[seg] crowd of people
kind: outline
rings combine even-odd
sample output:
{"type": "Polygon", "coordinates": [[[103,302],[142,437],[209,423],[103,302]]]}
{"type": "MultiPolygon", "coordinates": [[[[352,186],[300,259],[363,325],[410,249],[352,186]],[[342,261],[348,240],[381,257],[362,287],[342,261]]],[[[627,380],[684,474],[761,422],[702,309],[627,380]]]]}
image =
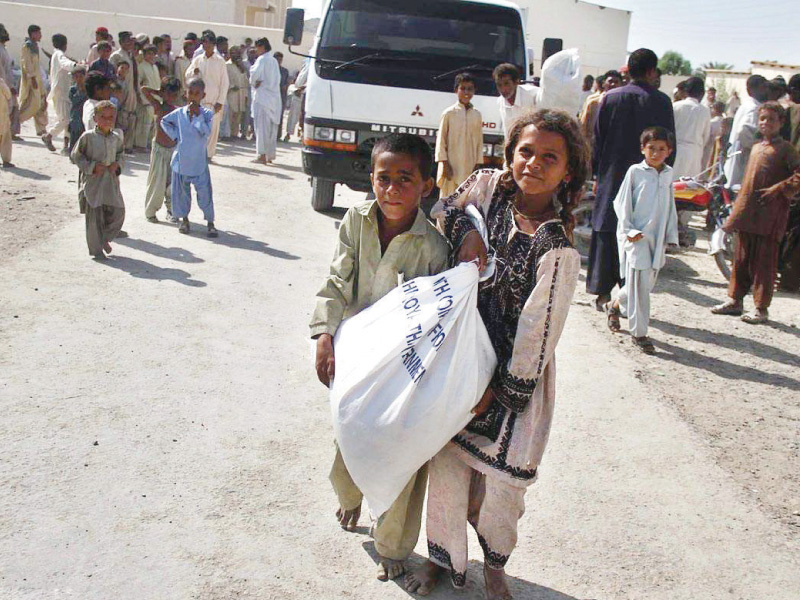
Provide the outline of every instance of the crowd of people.
{"type": "Polygon", "coordinates": [[[110,241],[123,235],[124,205],[118,179],[124,155],[151,153],[144,214],[148,222],[158,222],[157,212],[166,204],[168,221],[179,225],[180,233],[189,233],[190,187],[195,187],[198,204],[207,222],[207,235],[216,238],[212,188],[208,163],[213,162],[219,139],[255,139],[257,155],[252,162],[268,165],[276,159],[278,140],[287,141],[300,128],[305,76],[303,69],[292,78],[280,52],[273,53],[267,37],[231,46],[228,39],[209,30],[186,34],[180,54],[173,53],[171,35],[150,36],[121,30],[115,40],[106,27],[98,27],[84,60],[70,58],[67,36],[57,33],[52,36],[53,54],[41,48],[42,29],[31,24],[21,48],[18,76],[6,47],[11,37],[0,23],[0,154],[3,168],[12,169],[12,144],[19,139],[20,124],[32,118],[37,135],[51,152],[57,150],[53,142],[63,136],[63,150],[80,169],[80,211],[86,215],[89,254],[101,260],[111,251],[110,241]],[[55,123],[48,122],[48,106],[55,115],[55,123]],[[287,108],[289,112],[285,136],[282,126],[287,108]]]}

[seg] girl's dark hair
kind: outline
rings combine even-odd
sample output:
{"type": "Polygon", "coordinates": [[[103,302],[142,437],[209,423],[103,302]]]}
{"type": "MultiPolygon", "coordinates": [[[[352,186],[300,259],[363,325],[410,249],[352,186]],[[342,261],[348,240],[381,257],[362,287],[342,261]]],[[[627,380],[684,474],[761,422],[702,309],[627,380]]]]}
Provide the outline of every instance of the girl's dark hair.
{"type": "Polygon", "coordinates": [[[640,142],[641,146],[645,146],[648,142],[655,141],[665,141],[672,150],[676,147],[675,137],[673,133],[664,127],[658,126],[654,126],[645,129],[640,136],[640,142]]]}
{"type": "Polygon", "coordinates": [[[786,119],[786,111],[782,105],[775,101],[769,101],[761,104],[758,108],[758,113],[765,111],[771,111],[777,115],[781,123],[785,123],[786,119]]]}
{"type": "Polygon", "coordinates": [[[429,144],[422,138],[416,135],[410,134],[398,134],[396,133],[379,139],[374,145],[371,156],[371,169],[374,169],[375,163],[377,158],[381,153],[386,152],[397,154],[404,154],[413,158],[418,162],[419,168],[422,178],[426,180],[432,175],[434,160],[433,152],[429,144]]]}
{"type": "Polygon", "coordinates": [[[455,78],[454,91],[457,91],[459,87],[462,83],[472,83],[474,87],[476,84],[475,79],[471,74],[467,72],[459,73],[455,78]]]}
{"type": "Polygon", "coordinates": [[[575,224],[575,219],[572,213],[581,198],[584,184],[589,175],[590,150],[577,121],[564,111],[547,109],[541,109],[521,115],[514,123],[508,134],[505,149],[506,170],[501,176],[498,185],[503,193],[512,196],[518,194],[519,188],[514,179],[512,169],[514,153],[524,130],[529,126],[533,126],[540,130],[559,134],[564,139],[568,152],[567,171],[571,180],[562,183],[557,192],[557,198],[561,205],[559,215],[570,238],[575,224]]]}

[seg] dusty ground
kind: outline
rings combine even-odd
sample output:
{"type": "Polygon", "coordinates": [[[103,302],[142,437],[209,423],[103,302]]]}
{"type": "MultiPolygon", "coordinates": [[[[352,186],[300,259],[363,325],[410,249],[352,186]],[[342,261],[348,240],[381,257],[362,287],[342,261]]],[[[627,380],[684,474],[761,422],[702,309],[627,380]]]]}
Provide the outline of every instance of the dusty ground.
{"type": "MultiPolygon", "coordinates": [[[[366,534],[344,535],[332,519],[334,499],[326,480],[331,453],[331,431],[324,391],[313,375],[306,325],[314,293],[326,270],[339,217],[360,195],[340,190],[336,210],[326,216],[312,212],[296,146],[282,146],[276,168],[250,165],[251,145],[225,145],[212,171],[221,237],[180,236],[173,226],[147,224],[142,216],[146,157],[130,161],[123,182],[130,238],[121,242],[106,265],[88,259],[75,199],[74,170],[65,157],[50,154],[32,137],[15,148],[14,162],[26,170],[14,175],[0,171],[0,276],[5,284],[0,292],[0,434],[5,452],[0,471],[0,598],[162,599],[299,598],[408,598],[400,586],[375,582],[372,547],[366,534]]],[[[756,328],[706,312],[724,293],[724,285],[711,260],[699,251],[671,258],[654,297],[653,332],[660,354],[642,358],[623,336],[613,336],[580,293],[558,350],[558,412],[539,482],[528,492],[518,548],[508,567],[516,597],[554,600],[597,599],[795,598],[800,585],[798,478],[798,297],[778,296],[771,326],[756,328]]],[[[442,589],[433,598],[482,598],[477,559],[464,593],[442,589]]],[[[426,554],[422,537],[413,562],[426,554]]],[[[477,542],[471,539],[472,558],[480,558],[477,542]]]]}

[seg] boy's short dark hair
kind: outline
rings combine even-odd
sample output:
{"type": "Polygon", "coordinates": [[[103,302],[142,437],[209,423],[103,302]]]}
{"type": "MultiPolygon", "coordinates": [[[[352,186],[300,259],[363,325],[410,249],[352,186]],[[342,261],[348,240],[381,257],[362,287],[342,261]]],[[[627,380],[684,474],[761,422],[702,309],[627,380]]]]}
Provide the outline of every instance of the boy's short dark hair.
{"type": "Polygon", "coordinates": [[[160,36],[154,36],[152,39],[152,44],[155,46],[163,42],[163,38],[160,36]]]}
{"type": "Polygon", "coordinates": [[[27,29],[28,35],[29,38],[33,33],[41,31],[41,27],[37,25],[34,24],[30,24],[27,29]]]}
{"type": "Polygon", "coordinates": [[[86,91],[88,98],[95,99],[96,91],[109,86],[110,82],[109,78],[97,71],[90,71],[87,76],[85,82],[86,91]]]}
{"type": "Polygon", "coordinates": [[[55,48],[63,51],[67,45],[67,37],[63,34],[57,33],[52,36],[52,44],[55,48]]]}
{"type": "Polygon", "coordinates": [[[174,93],[180,92],[181,88],[180,80],[174,77],[164,77],[161,81],[161,89],[163,92],[174,93]]]}
{"type": "Polygon", "coordinates": [[[199,88],[205,91],[206,87],[205,83],[203,79],[199,77],[196,77],[191,79],[186,82],[186,89],[188,90],[194,88],[199,88]]]}
{"type": "Polygon", "coordinates": [[[603,77],[603,81],[607,80],[609,78],[615,78],[620,80],[621,82],[622,78],[622,77],[621,73],[617,70],[611,70],[607,71],[602,77],[603,77]]]}
{"type": "Polygon", "coordinates": [[[707,88],[707,91],[712,91],[716,93],[716,88],[712,86],[712,87],[707,88]]]}
{"type": "Polygon", "coordinates": [[[119,91],[124,90],[122,86],[119,82],[115,81],[111,81],[110,84],[110,89],[112,92],[115,91],[119,91]]]}
{"type": "Polygon", "coordinates": [[[117,37],[120,42],[123,42],[133,37],[133,35],[131,31],[123,31],[119,32],[117,37]]]}
{"type": "Polygon", "coordinates": [[[257,39],[254,44],[257,47],[264,47],[267,52],[271,51],[271,45],[269,41],[266,37],[262,37],[262,38],[257,39]]]}
{"type": "Polygon", "coordinates": [[[73,75],[77,73],[82,73],[86,74],[87,73],[87,69],[86,65],[78,64],[77,64],[72,68],[71,72],[73,75]]]}
{"type": "Polygon", "coordinates": [[[208,42],[216,44],[217,40],[217,39],[213,32],[208,31],[208,32],[203,33],[202,38],[202,42],[208,42]]]}
{"type": "Polygon", "coordinates": [[[431,177],[434,161],[433,153],[429,144],[419,136],[411,134],[398,134],[396,133],[379,139],[374,145],[371,156],[371,169],[374,169],[375,163],[378,155],[387,152],[398,154],[405,154],[417,160],[420,172],[424,180],[431,177]]]}
{"type": "Polygon", "coordinates": [[[644,78],[650,70],[657,69],[658,63],[658,57],[652,50],[645,48],[641,48],[634,51],[630,56],[627,63],[629,76],[634,80],[640,80],[644,78]]]}
{"type": "Polygon", "coordinates": [[[520,73],[518,68],[514,65],[510,63],[503,63],[497,66],[496,66],[493,72],[493,78],[496,82],[502,77],[506,76],[510,77],[514,81],[520,81],[520,73]]]}
{"type": "Polygon", "coordinates": [[[193,32],[190,32],[185,35],[184,40],[198,41],[198,37],[197,34],[193,32]]]}
{"type": "Polygon", "coordinates": [[[715,101],[712,105],[712,106],[715,110],[721,114],[723,114],[725,110],[725,103],[720,101],[715,101]]]}
{"type": "Polygon", "coordinates": [[[457,91],[459,87],[462,83],[471,83],[476,87],[476,81],[472,74],[464,72],[457,75],[456,74],[454,86],[454,91],[457,91]]]}
{"type": "Polygon", "coordinates": [[[800,72],[792,76],[789,80],[787,87],[793,90],[800,90],[800,72]]]}
{"type": "Polygon", "coordinates": [[[107,41],[101,41],[96,44],[96,47],[97,51],[107,50],[111,50],[112,48],[111,44],[107,41]]]}
{"type": "Polygon", "coordinates": [[[686,92],[690,97],[698,100],[702,99],[702,98],[705,93],[705,83],[703,79],[699,77],[694,76],[686,80],[686,92]]]}
{"type": "Polygon", "coordinates": [[[149,45],[144,46],[143,51],[142,49],[143,54],[144,54],[152,53],[157,55],[158,51],[157,47],[153,44],[149,44],[149,45]]]}
{"type": "Polygon", "coordinates": [[[775,101],[768,101],[761,104],[758,108],[759,115],[763,111],[770,111],[777,115],[781,123],[784,123],[786,119],[786,111],[783,106],[779,103],[775,101]]]}
{"type": "Polygon", "coordinates": [[[217,44],[226,43],[229,41],[227,37],[222,36],[218,36],[216,39],[217,44]]]}
{"type": "Polygon", "coordinates": [[[275,59],[282,58],[280,59],[284,58],[284,56],[282,52],[275,52],[273,55],[275,59]]]}
{"type": "Polygon", "coordinates": [[[648,142],[657,141],[665,141],[671,149],[675,149],[675,138],[673,133],[664,127],[658,126],[654,126],[645,129],[640,136],[640,142],[641,146],[645,146],[648,142]]]}
{"type": "Polygon", "coordinates": [[[589,74],[584,77],[583,82],[584,84],[588,85],[592,85],[594,82],[594,77],[590,74],[589,74]]]}
{"type": "Polygon", "coordinates": [[[755,74],[748,77],[746,81],[746,86],[748,94],[752,95],[751,91],[752,92],[757,91],[759,88],[764,86],[767,82],[766,78],[760,75],[755,74]]]}

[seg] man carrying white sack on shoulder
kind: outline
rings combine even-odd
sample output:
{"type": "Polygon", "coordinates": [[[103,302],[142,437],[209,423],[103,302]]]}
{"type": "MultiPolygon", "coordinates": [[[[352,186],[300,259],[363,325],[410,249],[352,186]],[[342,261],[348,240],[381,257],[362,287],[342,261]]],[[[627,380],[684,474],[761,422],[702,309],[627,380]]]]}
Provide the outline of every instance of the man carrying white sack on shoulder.
{"type": "MultiPolygon", "coordinates": [[[[394,134],[378,141],[373,149],[371,161],[371,182],[376,199],[358,204],[349,210],[343,219],[329,275],[317,295],[316,306],[310,325],[311,337],[317,340],[316,369],[321,382],[330,387],[335,373],[333,338],[342,321],[366,309],[398,286],[399,282],[437,274],[447,268],[449,245],[429,222],[419,207],[422,199],[430,194],[435,183],[432,178],[433,156],[430,146],[420,137],[407,134],[394,134]]],[[[395,579],[406,571],[404,562],[413,550],[418,539],[427,480],[427,466],[423,466],[410,480],[393,504],[377,521],[373,529],[376,550],[380,555],[378,580],[395,579]]],[[[336,457],[329,477],[339,500],[337,518],[343,529],[354,532],[360,516],[363,494],[351,478],[338,447],[336,457]]]]}

